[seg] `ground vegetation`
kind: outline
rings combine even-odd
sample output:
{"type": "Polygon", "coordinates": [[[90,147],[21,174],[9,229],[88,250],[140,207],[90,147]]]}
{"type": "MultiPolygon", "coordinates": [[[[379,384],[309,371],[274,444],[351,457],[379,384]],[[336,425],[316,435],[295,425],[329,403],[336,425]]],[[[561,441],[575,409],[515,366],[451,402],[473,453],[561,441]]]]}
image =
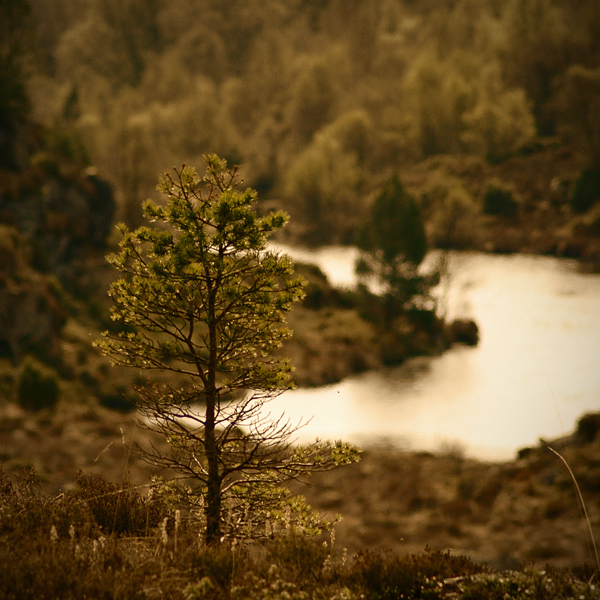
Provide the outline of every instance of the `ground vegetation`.
{"type": "Polygon", "coordinates": [[[3,471],[0,476],[0,544],[3,594],[7,598],[75,597],[85,595],[101,598],[305,598],[411,598],[581,598],[597,598],[597,567],[571,479],[563,464],[547,448],[553,447],[566,457],[578,481],[594,533],[598,527],[598,414],[583,416],[571,436],[522,449],[512,462],[487,463],[471,460],[456,446],[435,453],[415,453],[383,448],[370,448],[358,465],[315,478],[307,496],[312,505],[328,515],[339,513],[344,518],[319,538],[300,536],[284,525],[258,544],[236,543],[207,548],[200,531],[158,471],[131,453],[131,441],[140,433],[130,417],[91,405],[84,407],[63,397],[55,411],[42,410],[31,416],[14,404],[2,408],[3,471]]]}

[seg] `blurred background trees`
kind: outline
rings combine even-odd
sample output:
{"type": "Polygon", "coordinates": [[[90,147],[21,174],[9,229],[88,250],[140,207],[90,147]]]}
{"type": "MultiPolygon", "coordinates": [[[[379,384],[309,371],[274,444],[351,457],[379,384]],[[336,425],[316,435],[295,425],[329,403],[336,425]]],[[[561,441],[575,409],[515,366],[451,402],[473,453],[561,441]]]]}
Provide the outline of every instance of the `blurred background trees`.
{"type": "MultiPolygon", "coordinates": [[[[154,0],[92,0],[84,4],[68,0],[12,0],[3,3],[2,74],[11,85],[1,85],[0,118],[4,139],[29,108],[37,121],[69,130],[72,138],[81,140],[87,157],[114,186],[120,216],[133,226],[139,218],[138,201],[154,194],[155,173],[174,164],[199,162],[201,154],[215,152],[245,166],[249,185],[256,187],[266,201],[275,201],[295,216],[296,231],[307,243],[354,242],[372,197],[365,188],[373,189],[399,168],[442,155],[474,156],[494,164],[531,152],[540,139],[559,138],[585,154],[585,168],[599,168],[598,73],[600,66],[600,9],[596,0],[509,0],[450,0],[446,2],[375,0],[367,5],[340,1],[280,0],[220,3],[215,0],[179,0],[165,4],[154,0]],[[32,49],[25,62],[22,48],[24,39],[32,49]],[[20,36],[24,26],[34,33],[20,36]]],[[[459,211],[467,205],[455,193],[450,204],[459,211]]],[[[484,191],[469,190],[476,203],[484,191]]]]}
{"type": "Polygon", "coordinates": [[[26,89],[27,69],[30,47],[27,43],[27,39],[31,25],[29,6],[25,0],[7,0],[0,5],[0,168],[15,168],[23,158],[19,144],[19,138],[23,138],[25,125],[29,115],[30,105],[26,89]]]}

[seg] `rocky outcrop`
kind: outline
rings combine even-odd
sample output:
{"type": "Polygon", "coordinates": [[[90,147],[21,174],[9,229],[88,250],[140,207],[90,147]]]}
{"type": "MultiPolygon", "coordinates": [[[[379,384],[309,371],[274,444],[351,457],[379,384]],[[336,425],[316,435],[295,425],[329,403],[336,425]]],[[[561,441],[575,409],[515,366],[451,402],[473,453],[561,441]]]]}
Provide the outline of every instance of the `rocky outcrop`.
{"type": "Polygon", "coordinates": [[[0,356],[9,356],[17,364],[27,350],[35,349],[46,354],[51,354],[57,342],[65,317],[60,301],[59,284],[50,276],[41,274],[31,269],[28,263],[28,249],[22,238],[14,228],[0,225],[0,356]]]}
{"type": "Polygon", "coordinates": [[[73,263],[84,258],[91,249],[103,246],[112,226],[115,209],[115,203],[110,185],[91,170],[71,165],[58,165],[41,157],[26,170],[16,173],[5,173],[0,176],[0,222],[16,228],[28,241],[33,249],[32,261],[38,269],[54,273],[63,281],[75,276],[73,263]]]}
{"type": "Polygon", "coordinates": [[[53,158],[39,150],[21,170],[0,170],[0,356],[9,356],[17,364],[26,352],[33,351],[39,354],[51,355],[58,342],[65,315],[61,302],[61,286],[73,287],[86,269],[86,260],[95,250],[104,246],[113,222],[115,203],[110,185],[96,175],[94,171],[79,164],[53,158]]]}

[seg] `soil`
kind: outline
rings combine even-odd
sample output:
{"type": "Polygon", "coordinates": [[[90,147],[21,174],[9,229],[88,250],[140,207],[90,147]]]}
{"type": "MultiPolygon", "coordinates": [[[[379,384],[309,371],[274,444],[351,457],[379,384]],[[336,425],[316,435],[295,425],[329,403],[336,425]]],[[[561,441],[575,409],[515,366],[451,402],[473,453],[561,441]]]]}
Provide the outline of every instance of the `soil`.
{"type": "MultiPolygon", "coordinates": [[[[389,548],[402,552],[422,552],[427,546],[434,550],[450,550],[503,569],[529,564],[571,567],[595,560],[589,534],[571,477],[563,462],[541,442],[539,446],[521,451],[513,462],[489,463],[466,458],[458,448],[439,454],[399,451],[382,447],[364,449],[360,463],[313,476],[309,485],[296,490],[306,496],[311,506],[328,517],[343,516],[335,526],[335,543],[338,549],[346,548],[350,555],[369,549],[389,548]]],[[[117,483],[124,478],[134,485],[144,486],[155,471],[136,457],[132,442],[148,440],[148,433],[135,426],[133,414],[126,415],[95,406],[62,401],[54,411],[27,413],[11,402],[0,406],[0,465],[12,477],[32,468],[51,494],[74,488],[77,472],[99,475],[117,483]]],[[[550,443],[567,460],[581,488],[592,530],[596,533],[600,530],[600,437],[595,426],[550,443]]],[[[600,423],[600,415],[594,415],[592,423],[600,423]]]]}

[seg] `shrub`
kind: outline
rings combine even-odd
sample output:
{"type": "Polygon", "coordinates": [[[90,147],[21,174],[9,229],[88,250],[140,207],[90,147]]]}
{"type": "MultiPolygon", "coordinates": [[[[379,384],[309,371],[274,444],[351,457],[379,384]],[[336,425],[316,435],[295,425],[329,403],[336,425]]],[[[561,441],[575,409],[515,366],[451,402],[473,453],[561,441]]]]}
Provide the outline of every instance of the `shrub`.
{"type": "Polygon", "coordinates": [[[19,373],[17,384],[17,395],[19,404],[27,410],[36,411],[48,408],[53,408],[58,401],[60,393],[58,381],[55,373],[29,357],[25,360],[19,373]]]}
{"type": "Polygon", "coordinates": [[[593,442],[596,438],[600,429],[600,413],[586,413],[579,419],[577,423],[576,436],[581,442],[585,444],[593,442]]]}
{"type": "Polygon", "coordinates": [[[457,319],[450,323],[447,328],[447,334],[451,343],[461,343],[470,346],[476,346],[479,341],[479,332],[477,324],[473,320],[467,319],[457,319]]]}
{"type": "Polygon", "coordinates": [[[483,209],[486,214],[511,218],[518,216],[519,206],[511,190],[500,183],[489,183],[486,190],[483,200],[483,209]]]}
{"type": "Polygon", "coordinates": [[[400,556],[389,552],[365,552],[357,556],[348,577],[348,583],[353,584],[366,592],[364,596],[378,600],[393,600],[397,598],[427,598],[431,599],[440,597],[440,584],[446,578],[473,574],[484,569],[471,562],[469,558],[438,552],[427,552],[421,555],[400,556]]]}
{"type": "Polygon", "coordinates": [[[590,209],[594,204],[600,200],[600,169],[588,168],[583,171],[575,182],[573,193],[570,200],[570,204],[573,211],[577,213],[583,213],[590,209]]]}
{"type": "Polygon", "coordinates": [[[127,413],[137,410],[136,399],[127,394],[122,386],[118,386],[111,392],[103,393],[99,395],[99,401],[102,406],[111,410],[123,413],[127,413]]]}
{"type": "Polygon", "coordinates": [[[272,562],[277,562],[283,573],[292,580],[303,581],[319,576],[330,552],[330,548],[314,539],[299,535],[290,535],[292,536],[276,538],[267,548],[267,556],[272,562]]]}
{"type": "Polygon", "coordinates": [[[100,477],[84,475],[80,473],[76,479],[81,489],[81,494],[89,508],[96,524],[105,534],[134,535],[148,535],[149,531],[157,526],[167,511],[159,500],[155,501],[151,498],[144,498],[135,490],[130,488],[126,482],[117,485],[100,477]]]}
{"type": "Polygon", "coordinates": [[[223,598],[223,591],[230,588],[237,569],[242,572],[245,570],[243,564],[236,565],[236,560],[243,563],[244,557],[241,553],[237,554],[230,548],[223,546],[217,547],[205,547],[193,554],[190,563],[190,573],[198,579],[195,596],[188,592],[190,598],[223,598]],[[201,591],[205,592],[207,596],[197,595],[201,591]],[[207,593],[212,591],[212,595],[207,593]]]}

